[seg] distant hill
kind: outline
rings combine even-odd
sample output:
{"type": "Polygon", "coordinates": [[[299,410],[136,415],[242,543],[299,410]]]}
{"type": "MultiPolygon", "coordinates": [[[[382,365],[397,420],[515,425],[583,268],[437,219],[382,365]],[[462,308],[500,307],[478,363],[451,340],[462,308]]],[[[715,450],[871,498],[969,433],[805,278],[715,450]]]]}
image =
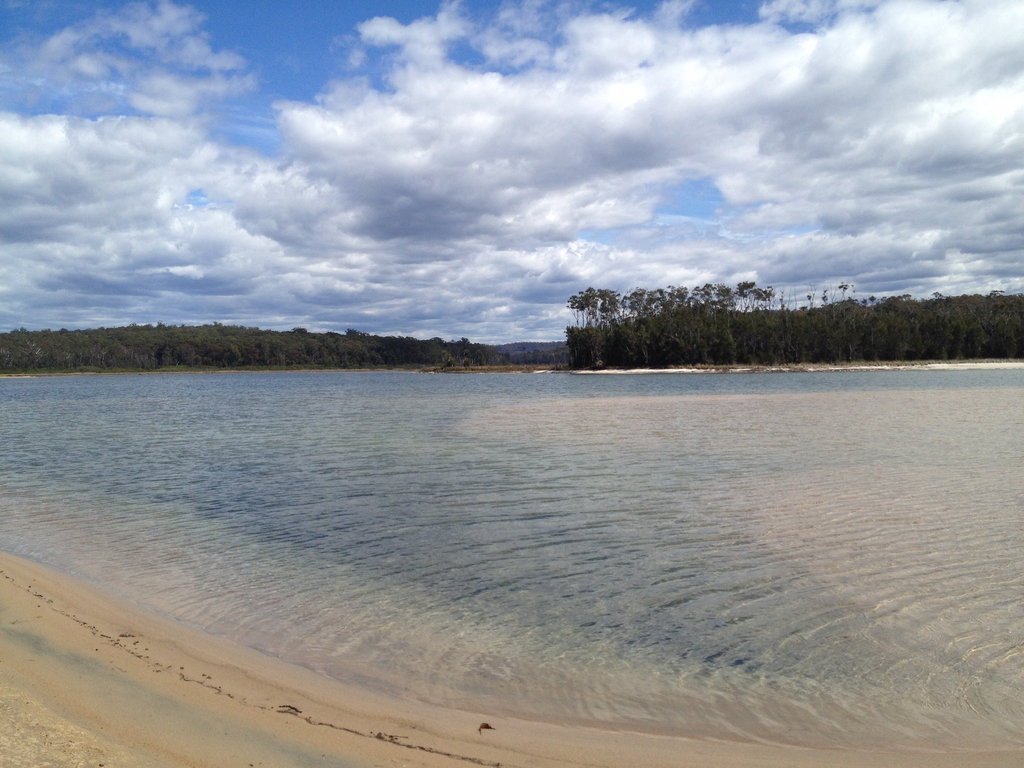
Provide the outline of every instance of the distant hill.
{"type": "Polygon", "coordinates": [[[567,365],[570,359],[569,350],[565,341],[552,341],[532,342],[523,341],[497,345],[493,347],[500,353],[506,356],[510,363],[532,365],[567,365]]]}

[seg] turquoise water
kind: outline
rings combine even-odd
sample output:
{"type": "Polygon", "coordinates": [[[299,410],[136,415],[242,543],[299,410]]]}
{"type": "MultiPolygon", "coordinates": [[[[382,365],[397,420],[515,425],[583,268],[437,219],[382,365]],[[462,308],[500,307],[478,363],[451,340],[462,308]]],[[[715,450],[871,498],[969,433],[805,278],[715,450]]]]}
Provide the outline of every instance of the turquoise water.
{"type": "Polygon", "coordinates": [[[334,677],[398,695],[483,711],[665,733],[835,746],[984,747],[1024,745],[1024,571],[1018,559],[1024,543],[1024,371],[915,371],[727,375],[570,376],[565,374],[436,376],[400,373],[337,373],[81,377],[0,380],[0,547],[98,583],[147,607],[334,677]]]}

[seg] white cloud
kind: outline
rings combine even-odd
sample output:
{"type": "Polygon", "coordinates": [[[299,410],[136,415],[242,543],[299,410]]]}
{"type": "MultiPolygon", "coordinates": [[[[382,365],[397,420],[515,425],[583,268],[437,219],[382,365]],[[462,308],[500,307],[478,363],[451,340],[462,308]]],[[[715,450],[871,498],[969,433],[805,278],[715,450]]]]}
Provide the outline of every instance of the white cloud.
{"type": "MultiPolygon", "coordinates": [[[[5,235],[1,265],[5,303],[48,316],[95,312],[99,293],[109,305],[100,311],[125,317],[172,313],[181,293],[242,294],[260,283],[259,265],[282,259],[281,247],[265,237],[246,232],[229,211],[184,205],[192,188],[220,189],[225,166],[237,165],[240,158],[228,159],[220,148],[205,141],[199,128],[173,121],[123,117],[94,120],[48,116],[25,118],[0,112],[0,196],[6,203],[0,210],[0,229],[5,235]],[[177,279],[187,274],[188,286],[177,279]]],[[[53,325],[73,324],[71,319],[53,325]]]]}
{"type": "Polygon", "coordinates": [[[52,35],[23,56],[39,88],[65,87],[69,103],[105,104],[123,117],[0,116],[0,221],[3,324],[68,325],[139,321],[226,321],[509,340],[559,336],[567,297],[590,284],[619,288],[756,279],[796,295],[831,282],[853,281],[861,294],[1024,290],[1020,268],[1024,141],[1024,6],[1014,2],[896,0],[878,4],[775,1],[762,6],[763,24],[687,28],[688,3],[666,4],[655,17],[575,13],[539,1],[503,6],[489,25],[467,18],[456,4],[408,25],[372,18],[359,27],[366,67],[385,66],[383,89],[367,71],[328,83],[317,101],[276,104],[282,152],[274,159],[213,140],[203,114],[253,85],[238,56],[214,50],[197,12],[173,5],[137,6],[52,35]],[[696,179],[723,196],[717,213],[693,215],[672,189],[696,179]],[[469,46],[481,55],[470,65],[452,52],[469,46]],[[201,188],[210,205],[188,206],[189,194],[201,188]]]}
{"type": "Polygon", "coordinates": [[[187,117],[212,100],[252,90],[256,80],[241,73],[247,65],[242,57],[227,51],[213,51],[203,30],[204,16],[191,8],[162,1],[154,7],[141,3],[127,5],[119,14],[99,13],[89,21],[58,31],[35,46],[22,45],[3,57],[9,62],[4,77],[6,91],[18,94],[37,109],[41,105],[81,114],[103,114],[129,107],[145,113],[187,117]]]}
{"type": "Polygon", "coordinates": [[[398,46],[401,50],[401,58],[406,64],[421,67],[441,66],[445,61],[448,47],[452,42],[463,37],[467,30],[467,23],[459,16],[457,4],[445,3],[435,17],[420,19],[405,26],[389,17],[377,17],[363,23],[358,27],[362,38],[367,44],[377,46],[398,46]]]}
{"type": "Polygon", "coordinates": [[[250,90],[252,83],[251,78],[227,77],[217,74],[199,79],[184,77],[164,71],[154,71],[138,79],[135,90],[129,96],[130,105],[141,113],[164,116],[188,116],[199,112],[204,104],[215,103],[250,90]]]}
{"type": "Polygon", "coordinates": [[[161,0],[155,7],[140,3],[129,5],[119,14],[100,17],[89,29],[98,37],[126,37],[130,48],[155,52],[159,60],[166,64],[176,64],[191,70],[207,70],[219,72],[243,69],[246,65],[245,60],[236,54],[226,51],[214,52],[210,46],[207,36],[202,30],[205,17],[193,8],[161,0]]]}
{"type": "Polygon", "coordinates": [[[761,18],[776,23],[792,23],[817,24],[828,20],[842,13],[853,11],[864,11],[875,7],[880,3],[862,0],[771,0],[760,5],[759,12],[761,18]]]}

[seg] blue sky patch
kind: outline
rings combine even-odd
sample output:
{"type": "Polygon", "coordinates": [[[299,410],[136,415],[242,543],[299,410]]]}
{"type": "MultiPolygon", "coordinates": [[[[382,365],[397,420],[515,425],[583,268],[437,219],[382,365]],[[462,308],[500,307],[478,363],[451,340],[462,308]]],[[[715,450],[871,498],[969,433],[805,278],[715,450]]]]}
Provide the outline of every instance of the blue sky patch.
{"type": "Polygon", "coordinates": [[[664,201],[656,210],[657,216],[679,216],[699,219],[710,220],[714,218],[724,202],[724,197],[710,177],[706,177],[698,179],[688,180],[672,188],[666,196],[664,201]]]}
{"type": "Polygon", "coordinates": [[[208,206],[210,201],[202,189],[193,189],[187,194],[186,201],[189,206],[198,208],[208,206]]]}

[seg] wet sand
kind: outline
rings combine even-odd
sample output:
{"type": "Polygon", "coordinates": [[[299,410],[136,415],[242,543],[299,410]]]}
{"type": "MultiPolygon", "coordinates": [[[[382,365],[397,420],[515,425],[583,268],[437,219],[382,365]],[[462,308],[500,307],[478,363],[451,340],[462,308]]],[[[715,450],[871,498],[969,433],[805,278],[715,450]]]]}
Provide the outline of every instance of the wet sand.
{"type": "Polygon", "coordinates": [[[512,720],[487,713],[438,708],[358,690],[135,608],[85,584],[28,561],[0,553],[0,763],[4,768],[52,766],[254,767],[471,766],[594,766],[638,766],[690,768],[771,768],[901,766],[912,768],[1024,765],[1024,752],[960,753],[895,753],[815,750],[773,745],[726,743],[580,728],[564,724],[512,720]],[[478,730],[484,721],[493,729],[478,730]]]}

